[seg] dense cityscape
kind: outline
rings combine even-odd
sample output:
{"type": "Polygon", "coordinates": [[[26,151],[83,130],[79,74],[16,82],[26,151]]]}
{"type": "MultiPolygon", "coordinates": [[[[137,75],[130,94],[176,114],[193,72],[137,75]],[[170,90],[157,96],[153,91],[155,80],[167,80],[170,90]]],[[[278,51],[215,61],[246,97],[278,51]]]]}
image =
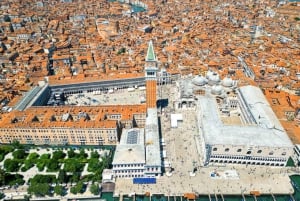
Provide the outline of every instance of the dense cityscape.
{"type": "Polygon", "coordinates": [[[299,166],[300,157],[300,2],[255,0],[238,1],[230,0],[221,1],[197,0],[182,1],[172,0],[118,0],[2,0],[0,4],[0,146],[0,200],[89,200],[172,201],[183,200],[228,201],[300,200],[300,171],[299,166]]]}

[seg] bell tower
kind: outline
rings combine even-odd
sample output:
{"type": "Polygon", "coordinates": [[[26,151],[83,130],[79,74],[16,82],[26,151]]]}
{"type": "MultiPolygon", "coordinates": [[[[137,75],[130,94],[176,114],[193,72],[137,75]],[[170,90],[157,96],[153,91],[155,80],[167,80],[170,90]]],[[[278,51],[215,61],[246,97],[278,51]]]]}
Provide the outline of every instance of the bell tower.
{"type": "Polygon", "coordinates": [[[157,59],[155,55],[152,41],[150,41],[148,45],[147,55],[146,56],[145,61],[146,61],[145,66],[145,70],[146,90],[146,104],[147,108],[156,108],[156,104],[157,98],[156,98],[157,78],[157,70],[158,72],[157,63],[157,59]]]}

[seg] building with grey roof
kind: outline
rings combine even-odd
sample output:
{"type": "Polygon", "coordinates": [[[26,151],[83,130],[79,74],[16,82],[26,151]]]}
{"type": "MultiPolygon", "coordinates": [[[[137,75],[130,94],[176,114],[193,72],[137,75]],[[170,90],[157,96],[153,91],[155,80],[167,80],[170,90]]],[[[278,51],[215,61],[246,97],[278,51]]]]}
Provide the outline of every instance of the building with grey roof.
{"type": "Polygon", "coordinates": [[[145,127],[145,131],[146,137],[145,135],[146,143],[145,141],[146,149],[146,158],[145,171],[145,175],[148,177],[152,177],[157,176],[161,174],[161,164],[162,164],[160,151],[159,136],[158,118],[157,113],[157,109],[155,108],[149,108],[147,111],[147,115],[145,127]]]}
{"type": "Polygon", "coordinates": [[[142,177],[144,174],[144,168],[146,160],[145,153],[144,133],[144,129],[135,128],[131,129],[123,129],[123,130],[119,145],[117,145],[112,165],[113,165],[113,172],[116,177],[142,177]]]}
{"type": "Polygon", "coordinates": [[[115,177],[123,178],[126,177],[132,178],[143,177],[155,177],[161,175],[161,159],[159,139],[158,121],[157,114],[157,109],[153,108],[149,109],[148,108],[145,128],[141,128],[123,129],[122,135],[120,140],[120,144],[117,145],[112,165],[113,165],[113,170],[115,177]]]}
{"type": "Polygon", "coordinates": [[[282,166],[286,165],[289,157],[293,156],[293,145],[284,129],[259,88],[254,86],[245,86],[237,88],[235,81],[229,78],[224,78],[222,81],[217,74],[209,71],[204,79],[202,76],[186,78],[178,82],[177,86],[178,92],[178,99],[174,103],[175,109],[179,110],[188,109],[192,106],[197,112],[198,126],[201,138],[200,142],[202,142],[204,163],[206,166],[210,163],[230,163],[259,165],[282,166]],[[183,94],[188,94],[189,102],[187,99],[183,94]],[[208,81],[216,81],[213,83],[208,81]]]}
{"type": "Polygon", "coordinates": [[[227,98],[219,99],[210,93],[206,93],[206,96],[198,96],[198,117],[201,123],[200,130],[203,134],[206,150],[206,164],[213,162],[218,163],[230,163],[245,164],[260,165],[283,166],[287,163],[289,157],[293,155],[293,146],[285,131],[259,88],[252,86],[244,86],[237,89],[236,99],[239,105],[235,108],[232,108],[233,105],[229,104],[225,114],[221,111],[225,108],[220,102],[226,103],[227,98]],[[230,118],[235,116],[239,121],[232,122],[226,122],[225,118],[230,118]],[[235,110],[235,114],[230,112],[235,110]]]}

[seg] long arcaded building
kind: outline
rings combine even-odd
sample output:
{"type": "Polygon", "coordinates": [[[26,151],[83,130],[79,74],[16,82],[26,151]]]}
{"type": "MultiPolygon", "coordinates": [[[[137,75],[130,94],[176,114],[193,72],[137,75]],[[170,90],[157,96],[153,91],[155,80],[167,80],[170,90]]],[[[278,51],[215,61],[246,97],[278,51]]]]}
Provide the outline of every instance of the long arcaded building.
{"type": "Polygon", "coordinates": [[[145,126],[146,110],[145,104],[141,105],[125,105],[103,106],[87,106],[83,107],[71,106],[47,107],[31,107],[23,111],[19,111],[15,110],[2,116],[0,123],[0,143],[10,143],[16,140],[24,144],[41,144],[64,145],[68,144],[79,145],[113,145],[117,143],[121,134],[122,128],[143,127],[145,126]]]}

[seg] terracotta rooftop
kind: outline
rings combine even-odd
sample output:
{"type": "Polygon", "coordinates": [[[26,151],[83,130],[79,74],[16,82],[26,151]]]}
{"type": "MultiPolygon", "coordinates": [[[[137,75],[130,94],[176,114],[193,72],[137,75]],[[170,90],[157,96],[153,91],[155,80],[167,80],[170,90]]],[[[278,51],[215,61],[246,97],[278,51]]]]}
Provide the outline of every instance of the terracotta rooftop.
{"type": "Polygon", "coordinates": [[[79,107],[66,106],[64,107],[32,107],[26,110],[21,112],[16,110],[9,113],[3,115],[0,121],[0,128],[16,128],[20,127],[24,128],[28,127],[47,128],[50,126],[53,127],[62,127],[85,128],[104,128],[102,127],[111,128],[116,128],[116,120],[107,119],[106,115],[113,114],[118,114],[121,116],[120,120],[132,120],[134,114],[141,114],[146,113],[146,105],[121,105],[123,106],[113,105],[115,106],[79,107]],[[89,117],[80,119],[80,114],[84,114],[83,117],[89,117]]]}
{"type": "Polygon", "coordinates": [[[144,76],[144,67],[148,41],[152,40],[155,48],[156,57],[162,67],[172,74],[202,74],[210,68],[214,69],[223,76],[231,75],[233,79],[239,80],[239,85],[252,84],[267,89],[275,89],[290,93],[291,98],[299,88],[300,57],[299,36],[299,23],[296,19],[300,16],[299,3],[289,3],[282,5],[279,1],[266,0],[263,5],[257,6],[257,1],[253,0],[238,2],[232,0],[218,1],[203,0],[203,1],[192,0],[188,2],[171,0],[164,2],[140,0],[138,5],[145,5],[146,12],[131,13],[130,5],[103,0],[75,1],[71,3],[64,3],[60,1],[44,1],[42,6],[29,0],[13,1],[7,5],[4,0],[6,7],[0,13],[2,17],[0,40],[1,63],[2,97],[7,97],[12,105],[16,103],[22,92],[28,90],[47,75],[51,84],[62,84],[137,77],[144,76]],[[255,79],[247,77],[243,68],[243,64],[236,58],[243,57],[246,65],[254,72],[255,79]],[[72,73],[72,69],[76,69],[76,73],[72,73]],[[5,20],[4,15],[10,18],[5,20]],[[50,65],[54,68],[51,72],[50,65]],[[140,29],[147,26],[147,29],[140,29]]]}

